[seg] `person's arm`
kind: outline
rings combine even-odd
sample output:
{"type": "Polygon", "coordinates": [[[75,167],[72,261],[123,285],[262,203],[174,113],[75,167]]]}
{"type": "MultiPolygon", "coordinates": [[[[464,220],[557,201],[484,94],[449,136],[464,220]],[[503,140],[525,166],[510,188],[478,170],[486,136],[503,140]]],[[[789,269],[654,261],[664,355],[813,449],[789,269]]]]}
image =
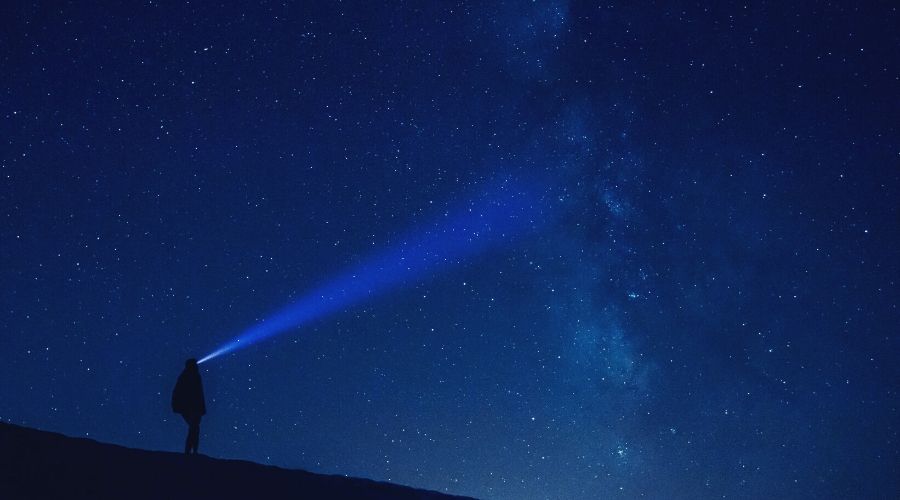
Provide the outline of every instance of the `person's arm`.
{"type": "Polygon", "coordinates": [[[206,410],[204,393],[202,383],[202,381],[198,380],[199,395],[200,407],[200,414],[201,416],[206,414],[206,410]]]}

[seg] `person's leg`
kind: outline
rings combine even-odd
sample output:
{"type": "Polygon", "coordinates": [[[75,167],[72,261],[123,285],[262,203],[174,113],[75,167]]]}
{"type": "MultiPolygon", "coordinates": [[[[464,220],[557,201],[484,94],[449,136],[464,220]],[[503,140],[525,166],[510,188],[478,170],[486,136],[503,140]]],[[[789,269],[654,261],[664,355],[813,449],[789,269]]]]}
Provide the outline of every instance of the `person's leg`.
{"type": "Polygon", "coordinates": [[[199,446],[200,426],[201,416],[192,417],[189,434],[190,440],[190,448],[194,454],[196,454],[199,446]]]}
{"type": "Polygon", "coordinates": [[[185,445],[184,454],[190,454],[192,441],[193,436],[192,435],[194,427],[192,424],[191,419],[189,419],[187,415],[182,415],[185,421],[189,427],[187,436],[185,441],[185,445]]]}

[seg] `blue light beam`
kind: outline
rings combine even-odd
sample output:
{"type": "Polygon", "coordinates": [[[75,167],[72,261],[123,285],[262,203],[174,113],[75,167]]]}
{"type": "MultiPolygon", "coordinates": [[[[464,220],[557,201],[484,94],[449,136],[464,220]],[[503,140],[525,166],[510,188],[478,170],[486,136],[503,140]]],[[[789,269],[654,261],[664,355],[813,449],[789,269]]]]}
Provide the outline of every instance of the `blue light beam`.
{"type": "Polygon", "coordinates": [[[516,183],[506,182],[476,198],[454,212],[448,212],[426,227],[328,281],[291,304],[249,328],[201,359],[202,363],[296,328],[394,289],[410,285],[431,277],[493,247],[510,242],[517,236],[540,225],[547,215],[541,204],[541,198],[516,183]]]}

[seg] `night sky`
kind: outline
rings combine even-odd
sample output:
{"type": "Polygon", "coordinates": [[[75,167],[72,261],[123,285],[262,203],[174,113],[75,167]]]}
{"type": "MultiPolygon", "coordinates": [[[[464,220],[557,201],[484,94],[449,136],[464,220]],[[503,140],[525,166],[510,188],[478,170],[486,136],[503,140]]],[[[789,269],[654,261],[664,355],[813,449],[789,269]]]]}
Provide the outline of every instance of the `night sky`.
{"type": "Polygon", "coordinates": [[[898,291],[900,170],[900,13],[890,2],[653,4],[572,2],[363,2],[4,3],[0,16],[0,416],[3,421],[145,449],[181,451],[186,427],[168,402],[186,357],[201,357],[331,280],[410,240],[442,241],[441,222],[457,212],[483,217],[477,198],[500,185],[528,211],[523,228],[499,235],[489,247],[445,259],[403,284],[201,365],[208,409],[202,428],[201,453],[495,499],[874,497],[900,496],[900,316],[898,291]]]}

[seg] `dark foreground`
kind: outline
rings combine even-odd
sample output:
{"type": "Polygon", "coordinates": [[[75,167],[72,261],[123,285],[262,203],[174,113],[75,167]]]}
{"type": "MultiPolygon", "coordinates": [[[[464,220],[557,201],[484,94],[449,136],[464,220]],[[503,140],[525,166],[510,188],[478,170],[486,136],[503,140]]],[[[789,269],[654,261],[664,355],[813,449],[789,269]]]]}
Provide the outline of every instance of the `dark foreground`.
{"type": "Polygon", "coordinates": [[[459,498],[433,492],[362,479],[315,474],[299,470],[290,470],[248,462],[133,449],[0,423],[0,497],[7,499],[87,498],[96,499],[144,498],[148,499],[259,498],[332,499],[404,499],[431,500],[459,498]]]}

